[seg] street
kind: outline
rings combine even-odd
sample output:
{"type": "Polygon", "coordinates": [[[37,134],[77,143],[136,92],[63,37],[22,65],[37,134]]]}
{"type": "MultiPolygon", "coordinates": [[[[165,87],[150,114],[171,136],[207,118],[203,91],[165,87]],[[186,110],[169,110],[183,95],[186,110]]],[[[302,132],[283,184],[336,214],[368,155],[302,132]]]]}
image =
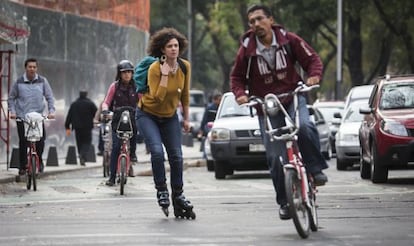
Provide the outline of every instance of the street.
{"type": "Polygon", "coordinates": [[[278,208],[275,203],[275,195],[267,172],[238,172],[224,180],[215,180],[213,172],[208,172],[204,165],[188,167],[184,172],[185,185],[184,189],[186,197],[193,203],[197,218],[193,220],[176,219],[170,206],[170,217],[165,217],[156,202],[152,178],[149,172],[143,172],[133,178],[128,179],[124,196],[119,195],[119,186],[107,187],[100,168],[75,171],[44,177],[38,180],[38,191],[27,191],[24,183],[9,183],[0,185],[1,198],[0,205],[0,245],[193,245],[299,245],[401,245],[414,245],[414,171],[391,171],[389,184],[374,185],[370,181],[360,180],[358,169],[338,172],[335,168],[335,159],[331,159],[328,171],[329,181],[327,185],[319,188],[317,199],[319,206],[319,230],[304,240],[299,237],[291,220],[281,221],[278,217],[278,208]]]}

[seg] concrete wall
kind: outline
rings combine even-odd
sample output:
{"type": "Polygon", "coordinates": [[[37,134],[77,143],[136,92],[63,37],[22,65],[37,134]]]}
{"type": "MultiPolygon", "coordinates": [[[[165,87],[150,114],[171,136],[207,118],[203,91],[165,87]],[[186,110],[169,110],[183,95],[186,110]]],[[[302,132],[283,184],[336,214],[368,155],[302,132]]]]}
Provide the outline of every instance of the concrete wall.
{"type": "MultiPolygon", "coordinates": [[[[38,58],[38,73],[47,77],[53,90],[56,101],[57,117],[56,121],[46,123],[47,140],[43,159],[47,158],[49,146],[57,146],[59,158],[65,158],[68,144],[75,144],[73,135],[66,140],[64,125],[65,116],[71,103],[78,97],[80,89],[86,89],[89,93],[89,97],[98,105],[103,99],[109,84],[113,81],[116,74],[116,64],[123,59],[129,59],[134,63],[145,55],[145,51],[149,34],[132,27],[121,26],[84,17],[25,6],[6,1],[0,1],[0,8],[5,8],[9,11],[14,11],[17,19],[26,16],[31,30],[31,34],[26,43],[17,45],[17,51],[13,57],[12,65],[13,81],[24,73],[24,60],[30,57],[38,58]]],[[[12,147],[18,147],[17,133],[15,122],[11,122],[12,147]]],[[[0,50],[16,50],[16,45],[0,45],[0,50]]],[[[1,146],[0,164],[5,162],[5,147],[1,146]]],[[[97,137],[95,136],[94,143],[97,147],[97,137]]],[[[3,100],[8,95],[2,95],[3,100]]]]}

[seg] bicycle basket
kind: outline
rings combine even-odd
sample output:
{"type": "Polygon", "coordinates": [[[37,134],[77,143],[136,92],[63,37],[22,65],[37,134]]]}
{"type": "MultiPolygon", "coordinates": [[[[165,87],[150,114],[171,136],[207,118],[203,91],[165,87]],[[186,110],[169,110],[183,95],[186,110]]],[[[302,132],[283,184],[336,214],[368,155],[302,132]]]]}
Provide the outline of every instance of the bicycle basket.
{"type": "Polygon", "coordinates": [[[25,128],[25,136],[28,141],[40,141],[40,140],[43,136],[43,116],[39,113],[35,112],[31,112],[26,114],[25,119],[24,130],[25,128]]]}

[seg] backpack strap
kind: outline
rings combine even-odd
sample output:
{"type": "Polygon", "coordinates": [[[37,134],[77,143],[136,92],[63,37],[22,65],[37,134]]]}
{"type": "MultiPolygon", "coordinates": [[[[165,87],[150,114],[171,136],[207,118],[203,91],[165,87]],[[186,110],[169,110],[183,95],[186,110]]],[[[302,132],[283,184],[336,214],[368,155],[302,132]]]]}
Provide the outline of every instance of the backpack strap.
{"type": "Polygon", "coordinates": [[[184,63],[181,58],[177,58],[179,59],[177,61],[179,65],[185,76],[187,75],[187,68],[185,64],[184,63]]]}

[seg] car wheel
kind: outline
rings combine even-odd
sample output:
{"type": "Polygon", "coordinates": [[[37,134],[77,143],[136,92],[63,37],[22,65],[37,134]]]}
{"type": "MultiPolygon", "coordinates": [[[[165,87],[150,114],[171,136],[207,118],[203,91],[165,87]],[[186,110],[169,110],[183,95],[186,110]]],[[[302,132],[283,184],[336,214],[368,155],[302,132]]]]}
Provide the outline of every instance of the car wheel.
{"type": "Polygon", "coordinates": [[[214,171],[215,167],[214,169],[214,161],[210,160],[207,160],[207,170],[210,171],[214,171]]]}
{"type": "Polygon", "coordinates": [[[327,146],[327,150],[324,152],[322,152],[323,156],[324,156],[325,160],[330,160],[332,157],[332,148],[330,143],[328,143],[327,146]]]}
{"type": "Polygon", "coordinates": [[[226,173],[226,163],[222,161],[215,161],[214,164],[215,178],[218,179],[225,179],[226,173]]]}
{"type": "Polygon", "coordinates": [[[370,163],[365,161],[363,157],[363,153],[362,148],[361,146],[360,153],[360,177],[363,179],[370,179],[371,175],[371,170],[370,163]]]}
{"type": "Polygon", "coordinates": [[[336,166],[337,170],[346,170],[348,166],[348,163],[347,162],[337,158],[336,162],[336,166]]]}
{"type": "Polygon", "coordinates": [[[375,144],[372,144],[371,149],[371,181],[374,183],[384,183],[387,181],[388,175],[388,168],[382,164],[380,160],[376,149],[375,144]]]}

